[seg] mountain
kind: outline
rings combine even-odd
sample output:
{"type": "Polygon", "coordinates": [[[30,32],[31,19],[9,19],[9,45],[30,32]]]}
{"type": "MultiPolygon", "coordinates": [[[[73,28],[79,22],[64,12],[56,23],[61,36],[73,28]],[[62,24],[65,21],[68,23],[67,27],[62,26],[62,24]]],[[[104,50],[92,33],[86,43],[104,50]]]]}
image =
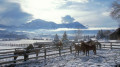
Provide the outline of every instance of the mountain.
{"type": "MultiPolygon", "coordinates": [[[[48,33],[49,32],[50,33],[50,28],[52,30],[52,29],[56,30],[54,29],[63,28],[70,28],[79,29],[77,28],[81,29],[85,29],[88,28],[78,22],[76,22],[65,24],[57,24],[53,22],[46,21],[39,19],[35,19],[37,20],[34,20],[28,23],[18,26],[8,26],[0,24],[0,38],[27,38],[26,34],[29,34],[30,31],[31,32],[35,32],[39,33],[37,32],[42,33],[44,30],[44,33],[48,33]],[[27,33],[21,31],[26,31],[29,32],[27,33]],[[16,33],[16,31],[20,31],[19,33],[16,33]],[[49,29],[49,31],[47,30],[49,29]],[[2,29],[4,30],[1,30],[2,29]]],[[[51,32],[52,33],[54,31],[51,32]]]]}
{"type": "Polygon", "coordinates": [[[0,24],[0,29],[11,30],[15,30],[19,27],[15,26],[9,26],[0,24]]]}
{"type": "Polygon", "coordinates": [[[43,20],[37,19],[38,20],[34,20],[29,23],[27,23],[19,27],[19,28],[28,29],[52,29],[57,26],[56,25],[54,22],[48,22],[43,20]]]}
{"type": "Polygon", "coordinates": [[[9,30],[30,30],[43,29],[52,29],[65,28],[73,28],[78,29],[78,28],[82,29],[86,29],[87,27],[83,25],[78,22],[76,22],[65,24],[57,24],[53,22],[46,21],[39,19],[35,19],[37,20],[34,20],[28,23],[24,24],[20,26],[11,26],[1,25],[0,23],[0,28],[6,29],[9,30]]]}
{"type": "Polygon", "coordinates": [[[84,29],[88,28],[78,22],[69,23],[67,24],[57,24],[53,22],[46,21],[39,19],[35,19],[37,20],[34,20],[29,23],[27,23],[19,27],[19,28],[26,29],[52,29],[65,28],[76,28],[79,29],[77,28],[84,29]]]}
{"type": "Polygon", "coordinates": [[[16,32],[10,32],[6,30],[0,30],[0,38],[15,38],[19,39],[17,38],[21,39],[28,38],[27,35],[23,34],[20,34],[16,32]]]}

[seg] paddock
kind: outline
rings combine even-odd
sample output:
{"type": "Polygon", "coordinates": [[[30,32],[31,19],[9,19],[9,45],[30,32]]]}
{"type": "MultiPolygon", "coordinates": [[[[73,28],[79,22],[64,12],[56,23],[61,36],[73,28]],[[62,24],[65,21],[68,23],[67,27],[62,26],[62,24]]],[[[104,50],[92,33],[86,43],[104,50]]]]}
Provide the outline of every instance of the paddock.
{"type": "MultiPolygon", "coordinates": [[[[59,48],[57,49],[56,47],[50,46],[52,47],[39,48],[40,50],[39,57],[38,55],[38,60],[46,60],[51,58],[60,57],[58,56],[63,56],[71,54],[74,54],[75,52],[74,46],[68,46],[61,49],[59,48]]],[[[16,48],[19,49],[25,49],[23,47],[19,47],[13,46],[15,48],[11,48],[5,49],[5,47],[8,45],[1,45],[1,47],[4,47],[4,49],[0,49],[0,65],[2,66],[11,65],[9,64],[14,64],[15,59],[14,61],[13,58],[15,55],[13,55],[13,53],[16,48]]],[[[109,50],[120,49],[120,42],[100,42],[102,45],[102,50],[109,50]]],[[[23,57],[24,56],[19,56],[21,57],[17,57],[19,58],[15,61],[17,62],[16,65],[23,64],[23,63],[27,63],[29,61],[22,61],[24,60],[23,57]]],[[[30,57],[29,55],[29,60],[32,61],[36,61],[36,57],[34,53],[29,53],[30,57]]]]}

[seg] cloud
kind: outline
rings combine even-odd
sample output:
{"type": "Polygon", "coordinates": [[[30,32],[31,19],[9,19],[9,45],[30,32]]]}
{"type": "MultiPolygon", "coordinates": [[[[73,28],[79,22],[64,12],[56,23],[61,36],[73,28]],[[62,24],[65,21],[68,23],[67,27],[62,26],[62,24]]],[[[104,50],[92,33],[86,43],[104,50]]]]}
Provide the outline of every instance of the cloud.
{"type": "Polygon", "coordinates": [[[63,23],[68,23],[68,22],[72,23],[70,21],[77,21],[81,23],[89,26],[90,27],[94,27],[98,26],[101,27],[105,26],[109,27],[113,25],[114,26],[116,26],[117,23],[111,19],[108,15],[109,15],[110,7],[111,3],[115,0],[108,0],[110,1],[104,0],[11,0],[13,1],[17,1],[21,6],[22,10],[28,13],[32,14],[35,19],[40,19],[48,21],[52,21],[57,23],[61,23],[61,16],[62,17],[66,16],[64,15],[69,15],[75,18],[72,18],[76,20],[69,19],[68,21],[68,16],[66,20],[62,19],[65,22],[63,23]]]}
{"type": "Polygon", "coordinates": [[[31,15],[22,11],[20,5],[17,3],[13,3],[8,0],[0,0],[0,24],[11,26],[10,25],[18,26],[25,23],[31,19],[33,17],[31,15]]]}
{"type": "Polygon", "coordinates": [[[88,0],[66,0],[68,1],[75,2],[84,3],[88,3],[90,1],[88,0]]]}
{"type": "Polygon", "coordinates": [[[69,23],[73,23],[75,19],[69,15],[64,16],[66,17],[62,17],[62,23],[66,23],[64,24],[69,23]]]}

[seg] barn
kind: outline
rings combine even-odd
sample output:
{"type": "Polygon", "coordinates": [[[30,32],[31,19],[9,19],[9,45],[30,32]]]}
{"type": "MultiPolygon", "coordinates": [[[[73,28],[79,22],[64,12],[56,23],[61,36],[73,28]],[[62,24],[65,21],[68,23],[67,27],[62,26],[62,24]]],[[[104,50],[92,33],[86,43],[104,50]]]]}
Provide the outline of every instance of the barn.
{"type": "Polygon", "coordinates": [[[112,40],[120,40],[120,28],[117,29],[112,33],[109,35],[109,38],[112,40]]]}

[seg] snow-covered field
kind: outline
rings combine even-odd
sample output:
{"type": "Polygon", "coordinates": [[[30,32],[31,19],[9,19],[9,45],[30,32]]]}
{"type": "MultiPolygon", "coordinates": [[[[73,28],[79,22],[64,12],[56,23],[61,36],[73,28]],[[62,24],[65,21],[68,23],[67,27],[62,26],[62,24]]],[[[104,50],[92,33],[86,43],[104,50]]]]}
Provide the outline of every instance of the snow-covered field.
{"type": "Polygon", "coordinates": [[[33,40],[23,39],[21,40],[9,41],[0,41],[0,44],[31,44],[37,42],[52,42],[52,40],[33,40]]]}
{"type": "MultiPolygon", "coordinates": [[[[94,52],[90,51],[90,56],[86,56],[81,53],[80,53],[79,57],[77,54],[76,57],[74,52],[71,54],[69,54],[69,53],[65,55],[65,54],[61,56],[58,55],[57,57],[53,56],[54,57],[47,57],[47,59],[45,60],[40,60],[42,59],[37,60],[33,59],[35,60],[30,60],[25,62],[27,63],[17,64],[16,67],[113,67],[118,64],[120,64],[120,49],[111,49],[113,50],[106,48],[108,49],[97,50],[97,55],[93,55],[93,53],[94,52]]],[[[4,44],[9,43],[15,43],[17,44],[22,43],[26,44],[27,43],[31,43],[36,42],[37,41],[35,41],[31,40],[22,40],[18,41],[14,41],[2,42],[1,40],[1,44],[4,43],[4,44]]],[[[9,49],[11,48],[15,48],[17,47],[13,47],[7,46],[8,47],[4,46],[0,46],[0,49],[7,49],[5,48],[9,49]]],[[[57,53],[58,53],[58,51],[54,51],[50,53],[48,54],[57,53]]],[[[108,45],[111,43],[107,44],[106,42],[106,45],[108,45]]],[[[117,41],[112,41],[115,42],[119,42],[117,41]]],[[[18,58],[22,58],[24,57],[20,57],[18,58]]],[[[40,41],[38,41],[37,42],[41,42],[40,41]]],[[[6,60],[7,59],[3,60],[6,61],[6,60]]],[[[4,61],[2,60],[0,60],[0,61],[4,61]]],[[[12,60],[14,59],[9,59],[12,60]]],[[[42,42],[43,42],[42,40],[41,43],[42,42]]],[[[118,45],[120,45],[119,43],[118,45]]],[[[39,55],[41,55],[40,53],[39,55]]]]}
{"type": "Polygon", "coordinates": [[[16,67],[113,67],[118,64],[120,64],[120,49],[112,49],[114,50],[107,49],[103,49],[101,50],[97,50],[97,55],[93,55],[92,51],[90,52],[90,56],[88,56],[82,55],[82,53],[78,56],[77,54],[75,57],[75,53],[70,54],[57,57],[53,58],[49,58],[45,60],[30,61],[27,61],[27,63],[17,65],[16,67]]]}

